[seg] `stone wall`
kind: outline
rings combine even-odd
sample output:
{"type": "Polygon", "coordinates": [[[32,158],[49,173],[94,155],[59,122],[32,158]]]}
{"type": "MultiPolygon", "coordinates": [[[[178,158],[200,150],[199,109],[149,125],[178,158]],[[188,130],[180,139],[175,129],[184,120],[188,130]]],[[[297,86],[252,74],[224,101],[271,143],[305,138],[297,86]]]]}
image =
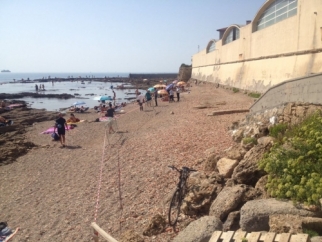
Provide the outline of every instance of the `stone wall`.
{"type": "Polygon", "coordinates": [[[192,66],[190,65],[186,65],[182,64],[179,69],[179,73],[178,80],[181,81],[185,81],[185,82],[189,80],[191,78],[192,72],[192,66]]]}

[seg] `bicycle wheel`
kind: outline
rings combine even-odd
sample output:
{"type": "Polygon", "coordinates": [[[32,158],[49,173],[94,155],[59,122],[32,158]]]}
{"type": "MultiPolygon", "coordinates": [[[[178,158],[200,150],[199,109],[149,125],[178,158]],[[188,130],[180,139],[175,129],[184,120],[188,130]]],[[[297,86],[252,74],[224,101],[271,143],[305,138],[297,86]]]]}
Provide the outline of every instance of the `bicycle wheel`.
{"type": "Polygon", "coordinates": [[[177,222],[180,211],[181,201],[180,194],[179,190],[176,190],[173,195],[170,203],[168,215],[169,224],[172,226],[174,226],[177,222]]]}

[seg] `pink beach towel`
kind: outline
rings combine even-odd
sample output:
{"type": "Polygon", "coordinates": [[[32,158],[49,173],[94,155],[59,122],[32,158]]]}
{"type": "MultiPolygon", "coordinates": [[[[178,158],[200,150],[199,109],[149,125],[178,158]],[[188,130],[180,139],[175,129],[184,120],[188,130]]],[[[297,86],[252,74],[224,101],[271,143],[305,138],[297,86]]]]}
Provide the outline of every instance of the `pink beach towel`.
{"type": "MultiPolygon", "coordinates": [[[[41,132],[41,134],[50,134],[54,133],[54,131],[55,127],[52,127],[50,128],[45,131],[41,132]]],[[[67,131],[68,130],[73,129],[73,127],[68,125],[67,131]]]]}

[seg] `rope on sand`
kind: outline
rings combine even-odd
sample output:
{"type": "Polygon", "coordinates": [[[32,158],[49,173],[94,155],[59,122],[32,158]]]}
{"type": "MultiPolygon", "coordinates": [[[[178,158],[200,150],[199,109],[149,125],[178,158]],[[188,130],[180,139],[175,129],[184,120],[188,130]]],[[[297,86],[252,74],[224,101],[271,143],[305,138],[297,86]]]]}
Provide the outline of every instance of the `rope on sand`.
{"type": "Polygon", "coordinates": [[[94,220],[96,223],[98,210],[99,204],[100,194],[102,178],[102,174],[104,162],[105,151],[106,135],[106,131],[105,133],[103,145],[103,149],[101,162],[99,176],[98,183],[98,187],[96,203],[95,209],[94,220]]]}

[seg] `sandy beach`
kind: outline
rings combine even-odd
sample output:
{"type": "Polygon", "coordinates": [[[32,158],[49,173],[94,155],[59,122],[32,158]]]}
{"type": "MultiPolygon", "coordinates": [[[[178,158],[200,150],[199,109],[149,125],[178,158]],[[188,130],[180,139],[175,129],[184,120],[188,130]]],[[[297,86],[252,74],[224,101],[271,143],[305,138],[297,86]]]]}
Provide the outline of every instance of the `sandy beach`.
{"type": "MultiPolygon", "coordinates": [[[[91,241],[93,233],[90,224],[95,221],[103,229],[118,240],[121,234],[129,229],[134,230],[143,237],[142,233],[151,217],[157,214],[166,215],[168,207],[167,199],[175,187],[178,175],[166,166],[173,165],[179,167],[186,166],[203,171],[204,167],[202,160],[205,156],[205,151],[213,147],[218,154],[232,145],[233,141],[228,133],[228,127],[234,122],[244,118],[246,114],[233,114],[217,116],[207,116],[211,111],[233,109],[248,109],[254,100],[243,93],[236,93],[223,88],[217,88],[209,83],[191,87],[191,92],[182,93],[180,102],[168,103],[159,101],[159,107],[144,107],[144,111],[140,113],[138,104],[129,104],[124,109],[126,114],[118,115],[117,122],[118,133],[110,134],[105,132],[106,122],[92,122],[99,116],[95,112],[76,114],[76,117],[89,121],[78,124],[76,128],[67,132],[66,137],[67,147],[61,148],[59,142],[52,142],[50,135],[39,133],[53,126],[54,121],[39,122],[29,127],[25,138],[39,146],[32,149],[25,155],[18,158],[16,162],[0,167],[1,186],[0,207],[2,221],[7,221],[10,228],[20,228],[19,232],[13,237],[12,242],[33,241],[91,241]],[[200,109],[192,108],[202,104],[213,108],[200,109]],[[225,101],[225,105],[215,105],[225,101]]],[[[154,237],[144,237],[146,241],[170,241],[176,234],[169,228],[166,232],[154,237]]]]}

